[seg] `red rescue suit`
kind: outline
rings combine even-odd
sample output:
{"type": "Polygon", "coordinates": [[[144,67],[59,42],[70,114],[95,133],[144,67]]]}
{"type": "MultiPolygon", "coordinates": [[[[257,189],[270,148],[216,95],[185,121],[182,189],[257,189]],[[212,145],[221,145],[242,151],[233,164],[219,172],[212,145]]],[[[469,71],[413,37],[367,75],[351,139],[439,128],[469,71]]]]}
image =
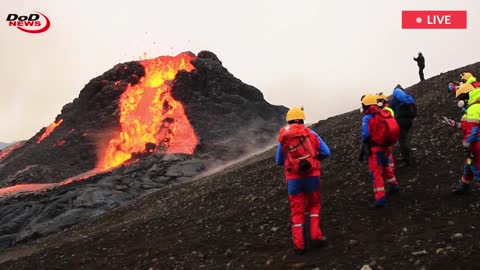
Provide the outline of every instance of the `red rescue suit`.
{"type": "Polygon", "coordinates": [[[309,212],[310,220],[310,240],[321,240],[323,236],[320,226],[321,196],[320,193],[321,189],[320,184],[320,160],[329,156],[330,152],[329,148],[315,132],[307,128],[302,124],[291,124],[281,128],[278,138],[279,144],[277,150],[276,163],[279,165],[284,165],[286,181],[287,182],[289,203],[290,203],[292,231],[293,240],[295,247],[300,250],[304,249],[303,229],[305,222],[305,211],[309,212]],[[287,145],[290,138],[299,134],[307,134],[312,146],[316,151],[316,155],[315,160],[312,165],[313,169],[308,175],[301,175],[293,169],[288,157],[287,145]]]}

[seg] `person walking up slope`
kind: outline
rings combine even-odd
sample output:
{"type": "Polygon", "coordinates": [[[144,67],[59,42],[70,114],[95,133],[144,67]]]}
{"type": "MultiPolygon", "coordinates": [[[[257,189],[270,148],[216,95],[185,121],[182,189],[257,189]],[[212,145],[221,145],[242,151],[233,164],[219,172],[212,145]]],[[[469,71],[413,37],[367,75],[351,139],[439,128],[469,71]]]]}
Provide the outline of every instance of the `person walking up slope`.
{"type": "Polygon", "coordinates": [[[393,92],[393,98],[390,100],[389,105],[395,112],[395,117],[400,128],[400,134],[399,141],[402,158],[401,162],[398,167],[410,166],[412,162],[411,157],[411,151],[408,140],[408,134],[413,124],[413,120],[417,114],[417,110],[414,97],[406,93],[401,86],[402,85],[397,85],[393,92]]]}
{"type": "Polygon", "coordinates": [[[305,209],[308,213],[310,218],[310,242],[312,246],[318,246],[325,240],[320,225],[321,202],[320,169],[320,161],[326,158],[330,155],[330,150],[323,140],[312,130],[304,126],[305,114],[302,108],[293,107],[289,110],[286,117],[288,125],[281,128],[278,137],[278,145],[276,157],[276,164],[283,165],[287,184],[289,202],[291,213],[291,225],[294,247],[294,252],[299,255],[305,252],[304,234],[305,216],[305,209]]]}
{"type": "Polygon", "coordinates": [[[480,182],[480,100],[480,88],[475,89],[474,85],[467,83],[461,85],[455,94],[458,101],[458,107],[465,111],[460,123],[454,121],[454,120],[444,117],[442,122],[450,126],[460,128],[463,134],[462,145],[467,156],[464,163],[464,167],[463,176],[454,189],[455,193],[462,194],[471,190],[471,185],[473,181],[480,182]]]}
{"type": "MultiPolygon", "coordinates": [[[[386,195],[383,176],[390,187],[390,193],[398,192],[400,188],[399,183],[394,174],[392,155],[390,154],[392,146],[398,139],[400,131],[397,123],[390,112],[381,108],[384,104],[379,104],[377,95],[368,94],[361,97],[363,118],[362,119],[362,130],[361,134],[362,150],[366,147],[368,150],[368,159],[369,173],[373,180],[373,187],[376,207],[383,207],[386,202],[386,195]]],[[[360,155],[359,160],[362,161],[364,150],[360,155]]]]}

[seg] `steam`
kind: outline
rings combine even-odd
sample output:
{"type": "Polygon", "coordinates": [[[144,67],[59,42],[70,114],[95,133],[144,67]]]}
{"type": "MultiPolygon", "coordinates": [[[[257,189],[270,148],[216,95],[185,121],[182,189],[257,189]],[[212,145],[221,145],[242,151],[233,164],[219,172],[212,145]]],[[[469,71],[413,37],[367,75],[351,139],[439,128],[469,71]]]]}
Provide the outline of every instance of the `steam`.
{"type": "Polygon", "coordinates": [[[237,164],[247,160],[253,157],[264,153],[270,150],[276,146],[276,145],[273,140],[268,145],[261,148],[256,148],[256,151],[252,151],[242,156],[237,159],[225,162],[217,163],[213,166],[211,166],[205,171],[193,178],[195,180],[209,176],[220,172],[225,171],[230,167],[232,167],[237,164]]]}
{"type": "MultiPolygon", "coordinates": [[[[215,161],[212,165],[208,166],[207,170],[196,176],[194,179],[197,179],[215,174],[246,160],[270,150],[275,147],[277,142],[276,139],[277,134],[272,133],[265,135],[266,133],[261,130],[270,125],[274,125],[280,128],[279,126],[261,118],[258,118],[249,125],[227,140],[219,142],[218,144],[231,145],[232,148],[224,154],[224,158],[226,157],[233,156],[239,153],[245,153],[238,157],[225,161],[215,161]],[[235,145],[242,145],[242,148],[236,148],[235,145]],[[238,141],[241,141],[241,144],[237,144],[238,141]]],[[[273,131],[273,128],[269,129],[273,131]]]]}

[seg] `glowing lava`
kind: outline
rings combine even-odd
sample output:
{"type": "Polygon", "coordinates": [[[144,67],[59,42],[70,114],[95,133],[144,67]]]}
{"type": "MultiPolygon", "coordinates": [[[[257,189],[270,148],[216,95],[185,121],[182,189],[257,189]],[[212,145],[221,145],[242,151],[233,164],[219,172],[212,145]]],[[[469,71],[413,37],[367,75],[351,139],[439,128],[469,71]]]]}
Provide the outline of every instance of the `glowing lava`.
{"type": "Polygon", "coordinates": [[[36,143],[39,144],[55,130],[55,128],[59,126],[63,121],[63,119],[61,119],[57,122],[53,122],[47,127],[45,132],[43,133],[37,141],[36,143]]]}
{"type": "Polygon", "coordinates": [[[99,158],[97,169],[106,170],[117,166],[131,159],[133,154],[150,152],[154,149],[161,149],[168,153],[178,153],[193,154],[195,148],[198,143],[198,139],[185,113],[183,105],[172,97],[170,81],[174,79],[179,70],[191,71],[195,68],[189,62],[195,58],[194,54],[186,52],[175,56],[162,56],[154,59],[139,61],[145,67],[145,75],[137,85],[129,85],[119,100],[121,132],[110,141],[105,152],[99,158]]]}
{"type": "Polygon", "coordinates": [[[22,141],[18,142],[1,150],[0,151],[0,160],[1,160],[11,153],[13,151],[24,145],[25,141],[22,141]]]}
{"type": "Polygon", "coordinates": [[[8,195],[21,193],[24,192],[37,192],[46,190],[55,186],[56,186],[56,184],[52,184],[48,183],[50,184],[22,184],[8,187],[0,189],[0,197],[8,195]]]}

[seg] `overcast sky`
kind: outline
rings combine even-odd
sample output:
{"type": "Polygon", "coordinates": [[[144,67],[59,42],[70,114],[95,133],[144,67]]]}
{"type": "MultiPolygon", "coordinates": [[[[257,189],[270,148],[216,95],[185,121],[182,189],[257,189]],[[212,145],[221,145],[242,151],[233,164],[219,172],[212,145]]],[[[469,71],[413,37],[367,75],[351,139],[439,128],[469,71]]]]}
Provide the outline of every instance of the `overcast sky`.
{"type": "Polygon", "coordinates": [[[477,0],[403,0],[299,1],[261,0],[141,1],[96,0],[92,1],[68,1],[60,0],[38,1],[2,0],[0,4],[0,71],[0,141],[9,141],[29,138],[44,126],[52,122],[64,104],[72,101],[87,82],[120,62],[136,60],[146,52],[149,57],[178,53],[187,50],[197,53],[202,50],[210,50],[217,54],[229,71],[244,82],[259,88],[270,103],[290,106],[305,105],[308,123],[354,109],[359,108],[359,98],[363,93],[382,91],[389,93],[397,83],[408,86],[418,81],[417,67],[412,58],[421,50],[426,58],[426,78],[480,60],[480,7],[477,0]],[[468,30],[401,30],[401,10],[426,10],[443,9],[468,10],[468,30]],[[51,27],[47,32],[35,35],[22,32],[9,26],[5,20],[9,13],[29,14],[34,11],[42,12],[51,19],[51,27]]]}

